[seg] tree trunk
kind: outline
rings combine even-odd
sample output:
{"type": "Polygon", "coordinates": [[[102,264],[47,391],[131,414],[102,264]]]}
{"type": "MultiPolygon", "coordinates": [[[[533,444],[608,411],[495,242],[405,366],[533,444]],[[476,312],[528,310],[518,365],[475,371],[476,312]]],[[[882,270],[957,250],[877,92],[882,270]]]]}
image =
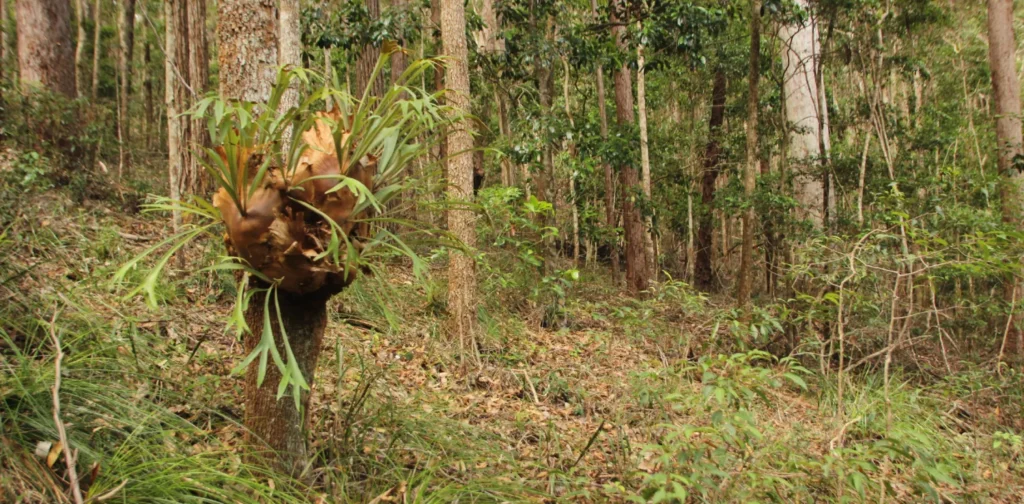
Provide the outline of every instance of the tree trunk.
{"type": "MultiPolygon", "coordinates": [[[[166,42],[167,51],[174,54],[173,63],[166,67],[165,94],[172,96],[178,114],[191,108],[208,88],[208,59],[205,23],[206,17],[206,0],[167,0],[172,8],[165,12],[172,17],[164,19],[168,30],[173,30],[173,37],[169,35],[166,42]]],[[[173,123],[178,139],[177,160],[171,163],[171,168],[176,170],[175,177],[177,187],[173,188],[180,197],[196,194],[203,195],[207,190],[206,180],[200,159],[202,148],[210,144],[205,119],[181,116],[176,118],[168,117],[169,128],[173,123]]]]}
{"type": "MultiPolygon", "coordinates": [[[[609,251],[611,258],[613,284],[621,285],[620,274],[619,254],[617,235],[615,231],[617,224],[615,208],[615,188],[612,168],[609,163],[603,163],[605,197],[606,217],[605,223],[609,241],[609,251]]],[[[596,71],[597,98],[601,127],[601,139],[607,142],[608,134],[608,124],[606,108],[606,95],[605,91],[603,69],[602,65],[598,64],[596,71]]],[[[597,21],[597,5],[596,0],[591,0],[591,7],[593,16],[597,21]]]]}
{"type": "Polygon", "coordinates": [[[8,21],[8,8],[6,0],[0,0],[0,83],[2,83],[4,78],[4,71],[7,65],[8,51],[7,29],[8,21]]]}
{"type": "MultiPolygon", "coordinates": [[[[820,151],[819,94],[814,65],[817,43],[815,20],[813,14],[805,22],[785,25],[780,29],[780,36],[783,42],[783,54],[785,109],[787,122],[791,128],[789,135],[790,154],[794,162],[790,165],[794,178],[794,196],[801,206],[797,217],[810,221],[817,229],[822,229],[824,206],[824,183],[819,165],[820,151]]],[[[795,3],[806,11],[810,11],[809,0],[796,0],[795,3]]]]}
{"type": "Polygon", "coordinates": [[[760,63],[760,19],[761,0],[751,0],[751,20],[750,65],[746,133],[746,162],[743,177],[744,194],[747,206],[742,215],[742,249],[737,294],[737,305],[748,313],[751,294],[754,235],[753,229],[754,221],[753,199],[756,186],[757,173],[759,169],[758,140],[758,119],[760,63]]]}
{"type": "MultiPolygon", "coordinates": [[[[502,90],[495,88],[495,99],[498,104],[499,114],[499,131],[502,137],[507,139],[511,136],[508,114],[508,106],[507,101],[508,99],[502,90]]],[[[504,186],[510,187],[515,185],[515,178],[514,169],[511,162],[507,156],[502,156],[500,161],[501,163],[501,179],[504,186]]]]}
{"type": "Polygon", "coordinates": [[[95,0],[93,8],[93,49],[92,60],[91,83],[91,98],[94,103],[97,99],[98,95],[99,77],[99,68],[101,45],[102,21],[101,0],[95,0]]]}
{"type": "Polygon", "coordinates": [[[153,109],[153,77],[150,73],[150,65],[153,60],[150,51],[150,41],[146,40],[142,47],[142,99],[144,108],[145,120],[145,124],[141,131],[145,139],[145,146],[146,150],[152,148],[153,144],[150,140],[155,136],[159,136],[158,132],[160,128],[154,131],[155,127],[153,109]]]}
{"type": "MultiPolygon", "coordinates": [[[[85,87],[84,78],[81,66],[87,37],[84,23],[87,14],[85,0],[75,0],[75,5],[77,30],[74,60],[76,91],[76,96],[81,98],[85,87]]],[[[4,59],[0,58],[0,65],[1,67],[4,59]]],[[[3,49],[0,49],[1,54],[3,49]]]]}
{"type": "MultiPolygon", "coordinates": [[[[438,44],[438,46],[442,45],[441,36],[441,0],[431,0],[431,23],[434,28],[435,40],[438,44]]],[[[447,166],[448,138],[443,138],[438,142],[437,151],[437,158],[440,162],[443,170],[447,171],[447,166]]],[[[445,89],[444,79],[445,65],[434,65],[434,87],[435,91],[441,91],[445,89]]],[[[443,96],[439,101],[444,101],[443,96]]]]}
{"type": "MultiPolygon", "coordinates": [[[[472,125],[469,120],[464,119],[455,125],[448,137],[448,149],[452,156],[449,160],[447,173],[449,202],[451,206],[447,211],[449,231],[471,251],[475,248],[476,234],[473,212],[467,207],[473,193],[472,125]]],[[[470,113],[470,85],[467,60],[468,54],[464,3],[460,0],[440,0],[440,19],[443,54],[449,59],[445,79],[447,103],[453,107],[453,114],[470,113]]],[[[453,334],[459,338],[463,357],[471,356],[475,361],[479,359],[476,343],[476,266],[471,252],[457,253],[453,251],[449,258],[448,277],[449,283],[448,304],[452,319],[453,334]]]]}
{"type": "MultiPolygon", "coordinates": [[[[646,98],[645,62],[643,44],[637,46],[637,94],[641,160],[641,176],[643,191],[648,207],[651,207],[651,185],[650,162],[648,143],[648,132],[646,98]]],[[[648,267],[648,273],[652,281],[657,280],[658,270],[653,237],[653,219],[647,215],[644,219],[644,230],[645,260],[648,267]]]]}
{"type": "Polygon", "coordinates": [[[130,151],[127,147],[130,141],[131,131],[131,124],[129,110],[129,102],[131,91],[131,79],[134,43],[135,0],[121,0],[119,4],[122,10],[118,17],[118,28],[120,49],[118,55],[119,84],[120,88],[118,98],[119,122],[121,149],[121,165],[130,169],[131,165],[131,158],[130,151]]]}
{"type": "MultiPolygon", "coordinates": [[[[1014,13],[1012,0],[988,0],[989,61],[991,67],[998,150],[997,156],[998,166],[1003,181],[1001,191],[1003,221],[1020,229],[1022,225],[1021,199],[1021,173],[1017,157],[1023,153],[1020,87],[1016,71],[1015,44],[1013,28],[1014,13]]],[[[1012,330],[1007,335],[1007,341],[1003,342],[1005,352],[1015,356],[1020,354],[1024,347],[1023,334],[1016,322],[1011,319],[1012,330]]],[[[1021,303],[1019,279],[1012,273],[1005,281],[1004,294],[1008,303],[1021,303]]],[[[1017,318],[1012,312],[1010,318],[1017,318]]]]}
{"type": "Polygon", "coordinates": [[[276,78],[278,30],[276,16],[277,2],[273,0],[219,0],[218,5],[218,18],[217,29],[220,91],[221,97],[259,103],[267,101],[276,78]]]}
{"type": "MultiPolygon", "coordinates": [[[[540,115],[545,116],[550,116],[553,100],[554,79],[551,59],[542,57],[534,58],[534,70],[539,95],[540,115]]],[[[542,138],[543,142],[542,159],[543,172],[534,176],[535,193],[540,200],[554,204],[554,175],[553,148],[548,138],[542,138]]],[[[549,24],[545,26],[545,39],[550,42],[552,32],[549,24]]],[[[540,214],[542,226],[548,225],[547,214],[540,214]]],[[[539,29],[531,15],[531,28],[539,29]]],[[[555,207],[555,212],[561,210],[555,207]]]]}
{"type": "MultiPolygon", "coordinates": [[[[314,385],[315,372],[328,319],[326,307],[329,295],[295,295],[279,290],[276,296],[281,316],[279,321],[274,296],[270,300],[270,318],[276,344],[281,356],[285,355],[281,326],[287,335],[289,345],[299,367],[311,390],[300,394],[300,409],[296,409],[293,396],[293,390],[290,386],[281,399],[277,398],[277,385],[282,377],[273,362],[267,364],[264,384],[257,386],[259,360],[252,362],[246,372],[245,385],[245,405],[244,424],[246,428],[245,439],[250,451],[246,458],[257,464],[270,465],[294,476],[299,476],[307,470],[309,463],[307,440],[310,423],[309,402],[314,385]]],[[[266,293],[253,295],[245,314],[246,323],[255,330],[245,335],[244,342],[246,355],[252,352],[261,340],[260,328],[264,326],[264,304],[266,293]]]]}
{"type": "MultiPolygon", "coordinates": [[[[392,52],[390,57],[391,69],[391,83],[395,84],[406,70],[408,65],[406,55],[404,51],[406,43],[405,39],[396,41],[398,48],[392,52]]],[[[406,0],[393,0],[391,5],[393,9],[406,9],[406,0]]]]}
{"type": "MultiPolygon", "coordinates": [[[[637,193],[643,191],[635,167],[629,162],[620,167],[620,181],[623,192],[623,214],[626,248],[626,286],[630,292],[637,293],[647,290],[649,279],[645,257],[643,221],[636,203],[637,193]]],[[[633,125],[634,120],[632,86],[629,69],[624,61],[615,72],[614,80],[617,123],[621,126],[633,125]]],[[[620,52],[626,52],[628,48],[625,41],[625,27],[618,20],[618,13],[613,11],[611,17],[613,25],[612,32],[620,52]]],[[[621,0],[615,0],[613,9],[619,9],[622,5],[621,0]]]]}
{"type": "MultiPolygon", "coordinates": [[[[206,0],[185,0],[185,27],[187,31],[186,45],[179,47],[179,55],[187,61],[187,82],[191,91],[185,90],[184,96],[187,101],[187,105],[190,109],[207,90],[209,86],[209,52],[206,29],[206,0]]],[[[182,181],[182,189],[188,194],[205,194],[208,185],[200,159],[202,148],[209,145],[209,136],[206,130],[207,125],[202,118],[196,118],[187,123],[187,139],[189,147],[185,152],[184,177],[182,181]]]]}
{"type": "MultiPolygon", "coordinates": [[[[180,86],[176,72],[179,65],[177,48],[179,45],[180,1],[164,1],[165,35],[164,39],[165,45],[165,103],[167,114],[168,170],[169,195],[172,200],[181,200],[181,182],[183,161],[182,148],[182,121],[179,115],[182,110],[180,91],[180,86]]],[[[175,232],[179,230],[181,223],[181,214],[180,210],[173,210],[172,215],[172,225],[175,232]]]]}
{"type": "MultiPolygon", "coordinates": [[[[371,44],[366,44],[357,59],[356,66],[356,97],[361,98],[368,85],[371,86],[370,93],[371,96],[384,96],[387,86],[383,72],[380,73],[371,85],[370,78],[380,56],[380,48],[376,47],[371,44]]],[[[366,0],[366,5],[370,18],[374,20],[379,19],[380,15],[380,5],[379,0],[366,0]]]]}
{"type": "Polygon", "coordinates": [[[497,37],[501,30],[497,16],[497,12],[494,6],[494,0],[475,0],[474,7],[483,22],[483,25],[480,30],[474,33],[474,37],[480,54],[488,54],[503,53],[505,50],[505,43],[504,39],[497,37]]]}
{"type": "Polygon", "coordinates": [[[704,291],[714,290],[714,274],[712,262],[714,221],[713,220],[713,207],[715,196],[715,185],[720,169],[721,148],[719,142],[723,123],[726,97],[726,77],[724,71],[720,69],[715,71],[712,95],[712,104],[709,125],[709,138],[704,157],[701,185],[701,201],[703,208],[700,217],[696,241],[694,276],[696,285],[704,291]]]}
{"type": "Polygon", "coordinates": [[[18,59],[20,80],[23,86],[40,86],[73,99],[76,95],[73,42],[71,34],[69,2],[65,0],[19,0],[16,4],[18,59]]]}

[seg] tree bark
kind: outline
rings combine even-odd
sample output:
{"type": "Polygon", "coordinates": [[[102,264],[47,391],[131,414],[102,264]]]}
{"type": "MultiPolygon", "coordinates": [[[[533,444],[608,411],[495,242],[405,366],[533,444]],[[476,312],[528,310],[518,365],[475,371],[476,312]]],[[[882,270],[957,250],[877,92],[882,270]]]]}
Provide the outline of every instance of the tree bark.
{"type": "Polygon", "coordinates": [[[97,99],[98,95],[99,77],[99,68],[101,45],[102,21],[102,4],[100,0],[95,0],[93,8],[93,49],[92,60],[91,83],[91,98],[94,103],[97,99]]]}
{"type": "Polygon", "coordinates": [[[701,201],[703,209],[700,215],[695,247],[695,255],[694,276],[696,285],[704,291],[714,290],[714,272],[712,262],[714,221],[713,220],[713,207],[715,196],[715,185],[720,169],[721,146],[719,142],[724,118],[726,95],[726,77],[724,71],[720,69],[715,71],[712,94],[712,104],[709,125],[709,138],[704,157],[701,184],[701,201]]]}
{"type": "MultiPolygon", "coordinates": [[[[988,0],[989,59],[992,76],[996,133],[998,149],[997,160],[1002,182],[1001,192],[1003,221],[1019,229],[1022,225],[1021,202],[1022,180],[1018,156],[1024,154],[1022,134],[1020,87],[1016,69],[1016,46],[1013,29],[1014,12],[1012,0],[988,0]]],[[[1024,349],[1023,334],[1016,321],[1017,315],[1010,313],[1012,329],[1003,344],[1005,353],[1016,356],[1024,349]]],[[[1005,281],[1004,294],[1007,303],[1021,302],[1021,286],[1017,275],[1011,273],[1005,281]]]]}
{"type": "MultiPolygon", "coordinates": [[[[276,346],[281,356],[285,355],[282,333],[282,325],[295,359],[311,390],[300,394],[300,409],[296,409],[293,396],[293,390],[290,386],[281,399],[277,398],[277,385],[282,377],[273,362],[268,362],[264,383],[257,386],[259,360],[252,362],[246,372],[244,424],[246,428],[245,439],[250,448],[246,458],[258,464],[271,465],[296,477],[305,472],[309,464],[307,441],[310,424],[309,403],[314,384],[315,372],[328,319],[326,309],[329,295],[294,295],[279,290],[276,296],[281,316],[278,320],[274,296],[270,300],[270,318],[276,346]]],[[[258,293],[251,299],[245,314],[246,322],[253,331],[245,335],[244,342],[246,355],[252,352],[261,340],[260,328],[264,326],[264,304],[266,293],[258,293]]]]}
{"type": "MultiPolygon", "coordinates": [[[[626,287],[633,294],[647,290],[649,281],[645,256],[643,221],[636,203],[637,193],[642,193],[642,187],[635,167],[629,162],[620,167],[620,181],[623,192],[623,217],[626,247],[626,287]]],[[[615,72],[614,80],[617,123],[621,126],[631,126],[634,121],[632,86],[629,69],[624,61],[615,72]]],[[[612,32],[619,50],[624,53],[628,51],[625,40],[625,28],[618,18],[618,13],[613,10],[611,18],[613,25],[612,32]]],[[[615,0],[613,9],[622,8],[622,0],[615,0]]]]}
{"type": "MultiPolygon", "coordinates": [[[[356,92],[355,96],[358,98],[362,97],[367,86],[371,86],[370,93],[371,96],[382,96],[385,94],[387,85],[383,71],[379,74],[371,85],[370,79],[381,53],[381,49],[371,44],[366,44],[357,59],[356,66],[356,92]]],[[[369,15],[371,19],[376,20],[380,18],[380,5],[379,0],[366,0],[366,4],[369,15]]]]}
{"type": "Polygon", "coordinates": [[[278,29],[276,15],[277,2],[273,0],[219,0],[218,5],[218,20],[217,27],[220,91],[221,97],[259,103],[267,101],[276,78],[278,29]]]}
{"type": "Polygon", "coordinates": [[[760,63],[760,18],[761,0],[751,0],[751,22],[750,63],[746,131],[746,161],[743,177],[744,194],[747,206],[742,213],[742,250],[737,292],[737,305],[749,315],[749,307],[751,294],[754,235],[754,218],[753,199],[756,187],[756,180],[759,167],[758,142],[758,119],[760,63]]]}
{"type": "MultiPolygon", "coordinates": [[[[464,358],[471,355],[474,360],[479,360],[476,344],[476,266],[471,251],[475,248],[476,234],[473,212],[467,207],[473,193],[472,125],[468,119],[463,119],[455,125],[447,140],[448,150],[451,154],[447,168],[449,207],[447,212],[448,230],[469,250],[465,253],[453,252],[449,258],[448,277],[449,283],[448,304],[452,319],[452,332],[459,340],[464,358]]],[[[440,19],[443,54],[449,58],[447,70],[444,77],[447,91],[446,99],[457,115],[470,113],[470,85],[467,60],[468,54],[464,3],[460,0],[440,0],[440,19]]]]}
{"type": "Polygon", "coordinates": [[[19,0],[16,4],[18,57],[20,81],[23,86],[40,86],[73,99],[76,95],[73,43],[70,24],[71,20],[70,3],[66,0],[19,0]]]}
{"type": "Polygon", "coordinates": [[[129,108],[131,89],[131,79],[134,43],[134,32],[135,0],[122,0],[118,3],[121,8],[118,19],[119,46],[118,59],[119,82],[120,90],[118,97],[119,122],[122,160],[121,165],[130,169],[131,165],[131,158],[130,151],[127,147],[130,141],[131,133],[129,108]]]}
{"type": "MultiPolygon", "coordinates": [[[[818,230],[823,227],[824,199],[824,183],[819,164],[820,150],[819,94],[813,59],[817,53],[817,36],[814,16],[809,16],[805,22],[783,25],[780,30],[780,36],[783,42],[783,58],[785,105],[786,118],[791,128],[789,134],[790,155],[794,162],[790,165],[794,178],[794,196],[801,206],[797,214],[799,218],[809,220],[818,230]]],[[[809,0],[794,0],[804,11],[810,11],[809,0]]]]}
{"type": "MultiPolygon", "coordinates": [[[[615,205],[615,188],[612,168],[609,163],[603,163],[606,216],[605,223],[609,241],[609,251],[611,258],[612,277],[615,285],[621,285],[620,273],[621,269],[619,261],[620,257],[616,230],[617,224],[615,205]]],[[[601,126],[601,139],[607,142],[608,134],[608,123],[606,107],[606,98],[603,69],[602,65],[598,64],[596,70],[597,99],[601,126]]],[[[596,0],[591,0],[591,8],[595,23],[598,18],[596,0]]]]}

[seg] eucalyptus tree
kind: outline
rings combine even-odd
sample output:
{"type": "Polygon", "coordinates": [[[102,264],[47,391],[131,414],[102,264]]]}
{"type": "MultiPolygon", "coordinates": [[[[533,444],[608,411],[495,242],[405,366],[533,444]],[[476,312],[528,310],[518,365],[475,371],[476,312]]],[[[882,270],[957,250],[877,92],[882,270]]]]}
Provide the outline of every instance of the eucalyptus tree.
{"type": "Polygon", "coordinates": [[[794,4],[797,8],[788,21],[782,24],[779,33],[782,44],[784,76],[785,108],[786,119],[791,126],[788,144],[790,149],[789,156],[795,162],[791,165],[794,173],[794,196],[801,205],[798,214],[818,228],[823,227],[824,217],[825,185],[819,163],[822,154],[820,146],[822,104],[820,102],[819,82],[815,68],[816,62],[820,55],[817,20],[812,10],[809,0],[795,0],[794,4]]]}
{"type": "MultiPolygon", "coordinates": [[[[1021,171],[1024,167],[1024,142],[1022,138],[1022,128],[1020,86],[1016,69],[1016,46],[1013,27],[1014,13],[1013,0],[987,0],[987,20],[989,44],[989,60],[993,90],[998,168],[1003,180],[1001,193],[1003,221],[1019,229],[1022,227],[1022,194],[1021,171]]],[[[1007,339],[1003,344],[1008,352],[1016,355],[1024,350],[1024,334],[1014,321],[1015,314],[1011,312],[1008,327],[1007,339]]],[[[1013,274],[1006,280],[1004,296],[1011,305],[1020,299],[1019,279],[1013,274]]]]}
{"type": "Polygon", "coordinates": [[[71,34],[69,2],[65,0],[24,0],[16,2],[18,68],[20,80],[23,86],[40,86],[73,99],[76,94],[73,43],[71,34]]]}
{"type": "MultiPolygon", "coordinates": [[[[476,244],[475,218],[472,211],[468,206],[473,194],[473,162],[472,151],[474,147],[472,125],[468,118],[454,122],[447,139],[447,146],[449,157],[447,170],[448,194],[451,206],[447,211],[448,229],[467,248],[465,252],[450,254],[448,269],[448,304],[451,315],[452,332],[459,340],[464,359],[468,354],[479,360],[476,343],[477,323],[477,289],[476,266],[472,251],[476,244]]],[[[451,105],[454,116],[470,113],[470,84],[465,9],[462,0],[440,0],[440,17],[443,52],[448,62],[444,77],[446,103],[451,105]]]]}

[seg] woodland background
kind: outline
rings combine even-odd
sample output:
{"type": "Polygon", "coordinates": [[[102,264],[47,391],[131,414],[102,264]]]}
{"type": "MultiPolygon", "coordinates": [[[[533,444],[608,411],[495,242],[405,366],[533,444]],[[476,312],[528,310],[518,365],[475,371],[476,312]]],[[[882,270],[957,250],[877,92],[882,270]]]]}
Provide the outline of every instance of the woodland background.
{"type": "MultiPolygon", "coordinates": [[[[479,0],[389,1],[223,0],[0,0],[0,500],[7,502],[763,502],[1018,502],[1024,490],[1021,355],[1022,169],[1020,3],[1009,0],[479,0]],[[235,115],[211,128],[210,115],[222,104],[267,103],[277,90],[299,116],[332,107],[303,101],[317,89],[333,90],[353,104],[390,102],[410,124],[429,116],[439,120],[412,136],[423,149],[402,162],[397,187],[364,238],[393,234],[395,245],[362,254],[364,274],[320,307],[326,319],[305,377],[313,389],[272,405],[301,412],[303,448],[279,458],[253,450],[250,387],[237,371],[260,327],[241,337],[235,329],[246,283],[224,265],[224,232],[168,201],[200,205],[222,187],[209,169],[218,126],[242,127],[235,115]],[[310,85],[276,81],[291,68],[308,70],[310,85]],[[165,239],[185,234],[196,239],[180,248],[165,239]]],[[[297,298],[266,325],[281,345],[281,330],[310,298],[297,298]]],[[[271,363],[266,395],[282,379],[271,363]]]]}

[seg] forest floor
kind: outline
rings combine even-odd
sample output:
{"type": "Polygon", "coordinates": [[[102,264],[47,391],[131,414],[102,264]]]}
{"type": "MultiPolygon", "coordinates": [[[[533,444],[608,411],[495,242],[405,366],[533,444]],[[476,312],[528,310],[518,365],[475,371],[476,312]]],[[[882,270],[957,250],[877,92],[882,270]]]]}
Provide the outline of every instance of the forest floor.
{"type": "MultiPolygon", "coordinates": [[[[580,283],[566,294],[566,328],[542,328],[533,308],[482,311],[481,366],[461,361],[457,343],[447,341],[437,287],[415,278],[399,259],[381,276],[364,279],[334,302],[314,390],[312,444],[319,460],[310,486],[247,476],[241,460],[241,378],[230,372],[243,357],[240,342],[224,328],[233,299],[230,277],[195,267],[220,251],[216,243],[189,248],[184,271],[175,271],[158,289],[161,307],[154,310],[109,282],[118,266],[168,235],[167,217],[134,213],[122,197],[75,203],[65,191],[30,194],[2,208],[0,311],[0,502],[69,502],[63,460],[48,445],[58,439],[52,420],[53,336],[61,337],[66,354],[61,400],[72,444],[82,452],[78,469],[88,496],[113,492],[114,502],[179,502],[203,498],[224,502],[535,502],[678,501],[868,501],[1020,502],[1024,491],[1024,449],[1020,436],[1020,375],[998,377],[987,368],[962,364],[956,374],[939,378],[898,371],[888,393],[874,370],[847,378],[842,417],[837,415],[835,377],[805,370],[818,367],[814,356],[783,360],[766,354],[730,351],[727,300],[712,302],[673,282],[644,300],[630,300],[609,285],[604,272],[584,270],[580,283]],[[33,455],[43,442],[43,458],[33,455]]],[[[502,306],[498,293],[482,292],[488,306],[502,306]]]]}

